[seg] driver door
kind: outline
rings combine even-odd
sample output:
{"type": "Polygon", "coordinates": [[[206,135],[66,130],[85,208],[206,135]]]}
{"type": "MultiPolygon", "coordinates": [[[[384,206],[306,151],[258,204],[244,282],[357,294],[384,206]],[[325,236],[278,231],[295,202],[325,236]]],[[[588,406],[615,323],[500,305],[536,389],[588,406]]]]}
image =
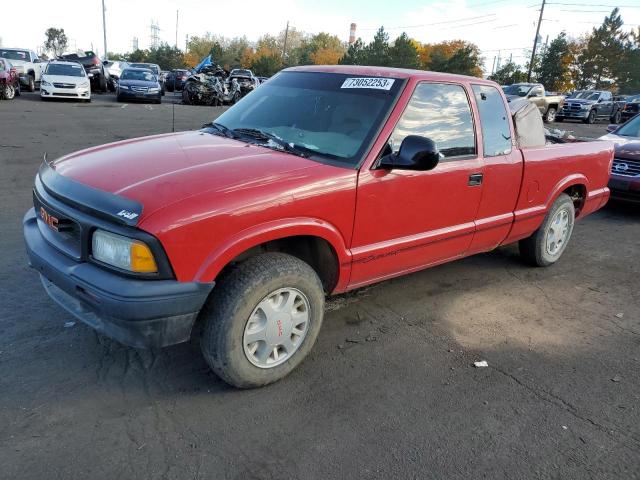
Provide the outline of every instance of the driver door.
{"type": "Polygon", "coordinates": [[[483,162],[478,156],[473,118],[467,89],[461,84],[421,82],[417,85],[405,110],[397,123],[381,156],[398,150],[403,139],[409,135],[419,135],[434,140],[442,156],[439,164],[433,170],[421,171],[395,169],[389,170],[372,168],[362,170],[359,174],[355,220],[352,244],[353,263],[350,284],[352,288],[419,269],[462,256],[469,249],[475,230],[474,221],[482,196],[483,162]]]}

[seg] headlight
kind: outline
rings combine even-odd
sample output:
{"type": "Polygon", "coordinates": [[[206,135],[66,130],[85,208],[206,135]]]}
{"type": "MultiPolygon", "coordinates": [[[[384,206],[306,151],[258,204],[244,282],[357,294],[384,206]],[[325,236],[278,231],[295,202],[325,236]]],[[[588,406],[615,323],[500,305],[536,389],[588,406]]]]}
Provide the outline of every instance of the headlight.
{"type": "Polygon", "coordinates": [[[160,91],[160,88],[149,88],[148,92],[151,93],[156,93],[160,91]]]}
{"type": "Polygon", "coordinates": [[[47,86],[51,86],[53,85],[49,82],[43,79],[42,78],[41,83],[42,85],[47,86]]]}
{"type": "Polygon", "coordinates": [[[85,81],[87,82],[84,82],[78,85],[78,87],[82,88],[86,88],[90,86],[90,85],[89,81],[85,81]]]}
{"type": "Polygon", "coordinates": [[[583,104],[581,108],[584,110],[586,110],[590,108],[591,106],[592,105],[583,104]]]}
{"type": "Polygon", "coordinates": [[[124,85],[120,85],[119,83],[118,88],[126,90],[130,89],[129,88],[129,86],[124,85]]]}
{"type": "Polygon", "coordinates": [[[109,265],[125,270],[138,273],[152,273],[157,272],[157,266],[153,255],[149,247],[144,242],[101,230],[97,230],[93,233],[92,242],[92,254],[94,259],[109,265]]]}

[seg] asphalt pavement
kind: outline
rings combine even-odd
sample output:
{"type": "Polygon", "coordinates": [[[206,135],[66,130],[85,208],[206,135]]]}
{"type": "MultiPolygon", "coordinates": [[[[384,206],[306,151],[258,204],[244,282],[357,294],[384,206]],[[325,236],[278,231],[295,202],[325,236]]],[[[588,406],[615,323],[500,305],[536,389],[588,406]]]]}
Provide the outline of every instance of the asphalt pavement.
{"type": "MultiPolygon", "coordinates": [[[[0,379],[0,479],[328,479],[332,478],[401,479],[640,479],[640,269],[640,208],[613,204],[578,223],[563,258],[550,269],[533,269],[522,264],[513,245],[335,297],[328,302],[324,325],[314,350],[298,369],[283,381],[259,390],[237,391],[225,384],[206,368],[196,340],[159,351],[136,350],[108,340],[65,313],[47,297],[35,272],[29,270],[22,240],[21,218],[30,206],[33,180],[45,152],[52,158],[78,149],[138,136],[196,128],[220,114],[220,108],[183,106],[170,94],[161,105],[117,104],[112,95],[96,96],[92,103],[41,102],[34,93],[0,104],[0,379]],[[472,366],[478,360],[487,360],[486,369],[472,366]]],[[[590,126],[567,122],[556,125],[594,138],[604,133],[606,124],[590,126]]]]}

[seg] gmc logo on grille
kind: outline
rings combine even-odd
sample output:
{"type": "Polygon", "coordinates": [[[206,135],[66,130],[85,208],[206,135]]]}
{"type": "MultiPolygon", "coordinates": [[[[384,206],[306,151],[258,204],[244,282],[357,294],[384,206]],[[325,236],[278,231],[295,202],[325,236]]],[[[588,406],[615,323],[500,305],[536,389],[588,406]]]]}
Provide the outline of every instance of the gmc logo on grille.
{"type": "Polygon", "coordinates": [[[42,207],[40,207],[40,215],[43,221],[51,228],[57,231],[59,230],[58,227],[59,219],[51,215],[42,207]]]}

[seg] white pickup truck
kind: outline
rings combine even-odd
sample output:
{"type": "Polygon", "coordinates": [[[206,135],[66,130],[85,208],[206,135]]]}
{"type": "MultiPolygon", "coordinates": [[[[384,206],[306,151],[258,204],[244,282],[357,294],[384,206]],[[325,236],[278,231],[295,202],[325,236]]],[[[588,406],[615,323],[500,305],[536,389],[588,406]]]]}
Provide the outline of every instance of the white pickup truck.
{"type": "Polygon", "coordinates": [[[20,79],[20,83],[26,87],[28,91],[33,92],[40,83],[42,70],[42,62],[36,53],[31,50],[19,48],[0,48],[0,58],[5,58],[10,60],[12,64],[16,69],[20,79]]]}

